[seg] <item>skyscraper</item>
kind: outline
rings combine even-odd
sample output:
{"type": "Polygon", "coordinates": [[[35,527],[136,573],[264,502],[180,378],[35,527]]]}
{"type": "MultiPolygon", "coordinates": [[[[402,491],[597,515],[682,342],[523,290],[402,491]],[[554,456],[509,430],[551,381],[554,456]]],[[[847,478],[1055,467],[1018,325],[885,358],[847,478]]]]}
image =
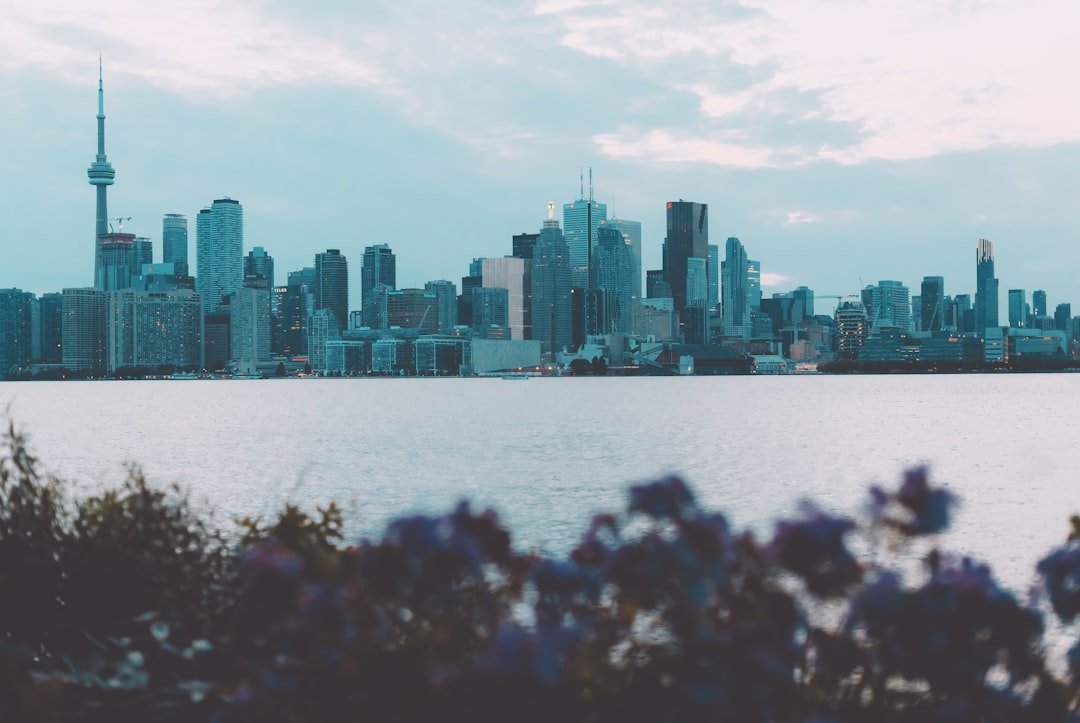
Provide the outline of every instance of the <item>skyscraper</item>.
{"type": "Polygon", "coordinates": [[[531,338],[531,328],[526,324],[531,318],[531,281],[532,261],[513,257],[493,258],[484,259],[482,268],[483,286],[489,288],[505,288],[508,293],[508,324],[513,341],[531,338]],[[529,310],[526,315],[527,306],[529,310]]]}
{"type": "Polygon", "coordinates": [[[107,294],[107,346],[108,368],[111,373],[122,367],[172,365],[197,369],[203,366],[203,337],[204,319],[200,294],[189,289],[176,289],[162,292],[125,289],[107,294]]]}
{"type": "Polygon", "coordinates": [[[62,364],[62,302],[63,296],[59,293],[45,293],[39,299],[39,316],[41,347],[41,361],[46,364],[62,364]]]}
{"type": "Polygon", "coordinates": [[[603,292],[604,324],[592,323],[590,333],[630,332],[631,306],[633,299],[634,264],[631,247],[626,244],[622,232],[612,226],[602,225],[598,230],[596,247],[594,251],[590,282],[590,289],[603,292]]]}
{"type": "Polygon", "coordinates": [[[1047,317],[1047,295],[1045,290],[1034,290],[1032,298],[1032,303],[1034,316],[1039,317],[1047,317]]]}
{"type": "MultiPolygon", "coordinates": [[[[878,331],[883,327],[896,327],[906,332],[910,330],[911,318],[913,311],[909,288],[899,281],[891,280],[880,280],[876,286],[872,285],[865,288],[862,293],[863,308],[868,317],[869,331],[878,331]]],[[[925,307],[925,298],[919,307],[919,316],[916,317],[921,325],[922,311],[925,307]]]]}
{"type": "Polygon", "coordinates": [[[264,279],[268,287],[272,289],[275,284],[274,258],[267,253],[264,248],[260,246],[256,246],[244,257],[244,273],[245,279],[250,276],[258,276],[264,279]]]}
{"type": "Polygon", "coordinates": [[[1015,328],[1028,327],[1026,291],[1022,289],[1010,289],[1008,292],[1008,312],[1009,326],[1015,328]]]}
{"type": "Polygon", "coordinates": [[[726,240],[725,251],[725,259],[721,266],[722,284],[722,320],[723,335],[727,337],[750,339],[752,332],[752,327],[748,268],[749,263],[744,246],[738,238],[731,237],[726,240]]]}
{"type": "Polygon", "coordinates": [[[748,300],[751,310],[755,311],[760,309],[762,295],[761,288],[761,265],[759,261],[753,260],[747,260],[747,286],[748,300]]]}
{"type": "Polygon", "coordinates": [[[596,241],[596,235],[601,223],[606,220],[607,209],[606,204],[596,202],[593,198],[592,181],[590,168],[589,196],[585,197],[584,179],[582,178],[580,198],[563,206],[563,227],[564,237],[569,250],[573,286],[588,287],[590,261],[596,241]]]}
{"type": "Polygon", "coordinates": [[[15,368],[24,366],[31,358],[32,318],[32,307],[34,303],[34,294],[17,289],[0,289],[0,380],[15,368]]]}
{"type": "Polygon", "coordinates": [[[533,257],[533,248],[538,237],[538,234],[530,233],[515,234],[512,238],[512,256],[531,260],[533,257]]]}
{"type": "Polygon", "coordinates": [[[162,259],[163,263],[173,263],[176,276],[188,276],[189,271],[188,260],[188,227],[186,218],[183,214],[170,213],[163,216],[163,254],[162,259]]]}
{"type": "Polygon", "coordinates": [[[380,319],[380,306],[376,293],[380,287],[391,290],[396,288],[396,257],[387,243],[365,247],[361,272],[362,296],[362,318],[364,325],[373,328],[378,328],[380,319]]]}
{"type": "Polygon", "coordinates": [[[288,274],[286,287],[278,307],[277,332],[278,351],[288,356],[302,356],[307,353],[307,332],[308,320],[315,310],[314,302],[315,270],[311,267],[306,267],[288,274]]]}
{"type": "Polygon", "coordinates": [[[643,268],[642,263],[642,239],[641,222],[623,219],[614,218],[606,220],[602,224],[619,230],[622,234],[625,242],[630,247],[633,264],[633,279],[632,294],[634,299],[643,298],[642,289],[643,268]]]}
{"type": "Polygon", "coordinates": [[[945,325],[945,312],[944,303],[945,297],[943,276],[927,276],[922,279],[921,290],[921,314],[920,327],[922,331],[941,331],[945,325]]]}
{"type": "Polygon", "coordinates": [[[450,333],[457,322],[457,286],[449,280],[428,281],[425,285],[425,292],[434,293],[436,297],[436,303],[438,315],[438,331],[442,333],[450,333]]]}
{"type": "Polygon", "coordinates": [[[266,279],[260,273],[246,276],[242,288],[233,294],[230,303],[230,358],[235,370],[244,374],[256,374],[260,364],[265,365],[271,362],[271,335],[272,329],[271,306],[271,291],[266,279]]]}
{"type": "Polygon", "coordinates": [[[348,267],[346,257],[337,249],[329,249],[324,253],[315,254],[316,285],[315,290],[315,309],[329,309],[336,319],[338,332],[348,326],[349,301],[348,296],[348,267]]]}
{"type": "Polygon", "coordinates": [[[225,296],[239,290],[243,283],[243,211],[240,202],[229,198],[215,199],[210,207],[199,211],[196,221],[197,274],[196,288],[203,296],[204,310],[208,312],[219,309],[225,296]]]}
{"type": "Polygon", "coordinates": [[[107,328],[106,323],[107,301],[107,292],[96,288],[63,289],[62,310],[62,365],[71,371],[97,370],[104,371],[107,364],[107,328]]]}
{"type": "Polygon", "coordinates": [[[977,280],[975,300],[975,311],[976,333],[983,336],[987,328],[999,327],[998,303],[999,283],[994,274],[994,247],[991,241],[981,238],[978,243],[977,254],[977,280]]]}
{"type": "Polygon", "coordinates": [[[664,278],[671,287],[676,311],[681,311],[687,304],[686,288],[687,259],[692,258],[708,259],[708,204],[681,201],[667,202],[667,233],[663,246],[663,260],[664,278]]]}
{"type": "Polygon", "coordinates": [[[548,218],[544,222],[534,249],[531,284],[533,338],[540,341],[542,354],[548,357],[570,346],[572,336],[571,289],[571,275],[568,249],[558,222],[554,217],[554,204],[548,204],[548,218]]]}
{"type": "Polygon", "coordinates": [[[95,286],[106,291],[111,291],[131,288],[145,265],[152,264],[152,246],[150,240],[127,233],[111,231],[98,237],[95,286]]]}
{"type": "MultiPolygon", "coordinates": [[[[107,202],[107,187],[114,183],[115,171],[107,159],[105,148],[105,120],[102,69],[102,65],[99,57],[99,77],[98,100],[97,129],[97,153],[94,161],[88,168],[89,183],[96,188],[96,202],[95,251],[100,238],[109,232],[107,202]]],[[[95,266],[95,285],[99,274],[97,260],[95,266]]]]}
{"type": "Polygon", "coordinates": [[[718,305],[720,301],[720,297],[719,293],[720,283],[719,279],[720,273],[719,246],[714,244],[709,244],[707,248],[708,250],[707,267],[707,305],[709,309],[715,309],[718,305]]]}
{"type": "Polygon", "coordinates": [[[389,290],[385,291],[387,326],[418,330],[423,334],[431,334],[438,331],[439,320],[438,301],[436,294],[422,289],[409,288],[398,290],[389,290]]]}

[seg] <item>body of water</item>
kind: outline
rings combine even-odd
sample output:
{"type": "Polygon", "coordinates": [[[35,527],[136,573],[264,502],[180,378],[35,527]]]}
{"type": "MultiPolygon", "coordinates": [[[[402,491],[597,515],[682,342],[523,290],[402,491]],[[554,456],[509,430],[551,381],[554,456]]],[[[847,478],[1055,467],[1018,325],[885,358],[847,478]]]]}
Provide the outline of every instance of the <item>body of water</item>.
{"type": "Polygon", "coordinates": [[[904,468],[922,462],[963,501],[948,545],[989,560],[1008,585],[1025,590],[1038,558],[1067,535],[1069,515],[1080,509],[1073,445],[1080,431],[1080,375],[1039,375],[670,378],[319,380],[0,383],[0,409],[5,404],[47,468],[90,489],[122,480],[126,463],[139,463],[153,482],[179,482],[209,504],[218,518],[268,514],[288,499],[308,506],[334,499],[347,510],[353,534],[378,534],[387,520],[410,512],[443,512],[462,497],[499,510],[522,548],[568,549],[595,512],[617,510],[624,504],[626,485],[672,473],[682,474],[706,504],[725,511],[733,523],[769,533],[776,515],[794,513],[803,497],[833,511],[854,511],[864,502],[867,483],[895,484],[904,468]]]}

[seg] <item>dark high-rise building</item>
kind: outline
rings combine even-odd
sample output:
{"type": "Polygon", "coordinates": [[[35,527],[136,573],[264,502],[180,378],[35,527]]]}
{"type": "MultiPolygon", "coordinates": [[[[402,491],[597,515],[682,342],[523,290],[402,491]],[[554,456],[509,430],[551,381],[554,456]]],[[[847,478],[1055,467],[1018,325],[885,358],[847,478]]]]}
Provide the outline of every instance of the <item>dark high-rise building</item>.
{"type": "Polygon", "coordinates": [[[1054,329],[1069,332],[1069,324],[1071,317],[1071,304],[1067,303],[1061,303],[1056,306],[1054,316],[1054,329]]]}
{"type": "Polygon", "coordinates": [[[708,223],[707,204],[681,201],[667,202],[667,234],[663,246],[663,261],[664,279],[670,284],[676,310],[681,312],[685,308],[687,301],[687,288],[688,258],[708,259],[708,223]]]}
{"type": "Polygon", "coordinates": [[[260,246],[256,246],[244,257],[244,276],[246,281],[249,276],[257,276],[262,278],[266,283],[267,287],[272,289],[275,283],[274,258],[267,253],[264,248],[260,246]]]}
{"type": "Polygon", "coordinates": [[[27,364],[32,357],[32,309],[35,300],[33,294],[19,289],[0,289],[0,379],[14,370],[27,364]]]}
{"type": "Polygon", "coordinates": [[[278,305],[276,323],[277,327],[275,352],[288,356],[303,356],[307,354],[307,333],[308,319],[315,312],[314,292],[316,281],[315,269],[310,267],[288,273],[287,285],[281,295],[278,305]]]}
{"type": "Polygon", "coordinates": [[[411,288],[399,290],[389,290],[385,291],[386,299],[387,327],[399,327],[403,329],[417,329],[422,334],[432,334],[438,331],[438,311],[436,294],[420,289],[411,288]]]}
{"type": "Polygon", "coordinates": [[[1032,298],[1032,303],[1034,316],[1039,317],[1047,317],[1047,295],[1045,290],[1034,290],[1032,298]]]}
{"type": "Polygon", "coordinates": [[[47,364],[62,364],[62,304],[63,296],[59,293],[45,293],[39,299],[39,317],[41,348],[41,362],[47,364]]]}
{"type": "Polygon", "coordinates": [[[457,315],[459,324],[467,326],[473,326],[473,290],[482,287],[483,283],[482,267],[484,259],[476,258],[470,264],[469,275],[462,277],[461,294],[458,298],[458,310],[457,315]]]}
{"type": "Polygon", "coordinates": [[[809,288],[805,286],[800,286],[791,293],[795,303],[793,314],[796,325],[803,320],[811,319],[815,315],[814,292],[809,288]]]}
{"type": "Polygon", "coordinates": [[[578,349],[584,344],[586,332],[586,301],[585,299],[587,291],[584,287],[571,286],[571,350],[578,349]]]}
{"type": "Polygon", "coordinates": [[[1009,326],[1015,328],[1029,327],[1028,319],[1026,295],[1026,291],[1022,289],[1010,289],[1008,292],[1008,312],[1009,326]]]}
{"type": "Polygon", "coordinates": [[[522,233],[512,236],[512,242],[513,256],[519,258],[532,260],[534,258],[533,253],[533,249],[537,240],[539,235],[534,233],[522,233]]]}
{"type": "Polygon", "coordinates": [[[590,333],[603,334],[614,332],[629,332],[634,286],[634,264],[632,248],[625,242],[623,235],[618,229],[602,224],[597,233],[597,241],[590,273],[590,288],[603,294],[604,323],[586,323],[590,333]]]}
{"type": "Polygon", "coordinates": [[[96,285],[100,272],[97,245],[102,237],[109,233],[107,202],[107,187],[114,183],[115,171],[107,159],[105,148],[105,121],[102,71],[101,62],[99,57],[99,77],[98,100],[97,129],[97,153],[94,161],[88,168],[89,183],[96,188],[95,256],[95,278],[94,282],[96,285]]]}
{"type": "Polygon", "coordinates": [[[672,298],[672,292],[670,284],[664,279],[664,270],[649,270],[646,274],[646,298],[672,298]]]}
{"type": "Polygon", "coordinates": [[[315,310],[328,309],[335,316],[338,331],[347,327],[349,306],[348,291],[348,271],[347,260],[338,249],[328,249],[325,253],[315,254],[315,265],[316,284],[315,289],[315,310]]]}
{"type": "Polygon", "coordinates": [[[505,338],[509,338],[510,301],[508,289],[500,287],[478,287],[473,290],[472,310],[473,324],[474,329],[486,335],[493,326],[505,330],[506,334],[505,338]]]}
{"type": "Polygon", "coordinates": [[[977,254],[975,308],[975,332],[981,336],[985,334],[986,328],[999,327],[999,303],[998,299],[999,287],[998,279],[994,275],[994,247],[991,241],[981,238],[978,243],[977,254]]]}
{"type": "Polygon", "coordinates": [[[361,273],[362,301],[362,320],[364,325],[373,328],[379,328],[380,305],[377,291],[381,288],[391,290],[396,288],[396,256],[387,244],[380,244],[366,247],[363,256],[361,273]]]}
{"type": "Polygon", "coordinates": [[[230,326],[231,320],[229,304],[225,303],[216,311],[204,315],[204,364],[206,369],[210,371],[221,371],[226,369],[231,353],[231,343],[230,326]]]}
{"type": "Polygon", "coordinates": [[[944,302],[945,298],[943,277],[937,276],[927,276],[922,279],[921,290],[921,331],[941,331],[944,327],[944,302]]]}
{"type": "Polygon", "coordinates": [[[209,312],[221,306],[226,296],[242,288],[244,276],[243,235],[243,209],[238,201],[229,198],[215,199],[210,207],[200,210],[196,219],[197,277],[195,289],[202,293],[204,309],[209,312]]]}
{"type": "Polygon", "coordinates": [[[540,341],[542,354],[549,357],[569,347],[572,341],[571,280],[569,251],[558,223],[554,218],[554,206],[550,204],[548,218],[544,223],[533,250],[533,265],[531,281],[532,327],[533,338],[540,341]]]}
{"type": "Polygon", "coordinates": [[[424,291],[435,294],[437,303],[438,319],[438,330],[442,333],[450,333],[457,322],[457,288],[453,282],[446,280],[427,281],[424,291]]]}
{"type": "Polygon", "coordinates": [[[177,276],[188,276],[189,271],[188,258],[188,227],[186,217],[181,214],[171,213],[165,215],[163,219],[163,252],[162,259],[163,263],[173,263],[174,271],[177,276]]]}

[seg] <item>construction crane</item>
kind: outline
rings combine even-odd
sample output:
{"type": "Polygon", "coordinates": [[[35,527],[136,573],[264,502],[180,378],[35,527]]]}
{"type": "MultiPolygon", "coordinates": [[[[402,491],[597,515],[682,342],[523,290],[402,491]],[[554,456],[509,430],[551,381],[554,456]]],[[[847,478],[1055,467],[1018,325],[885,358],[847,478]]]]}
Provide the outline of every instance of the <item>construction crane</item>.
{"type": "Polygon", "coordinates": [[[124,222],[132,220],[132,217],[115,217],[109,219],[110,223],[109,222],[110,233],[114,233],[112,223],[114,220],[117,224],[117,229],[116,233],[123,233],[123,226],[124,222]]]}

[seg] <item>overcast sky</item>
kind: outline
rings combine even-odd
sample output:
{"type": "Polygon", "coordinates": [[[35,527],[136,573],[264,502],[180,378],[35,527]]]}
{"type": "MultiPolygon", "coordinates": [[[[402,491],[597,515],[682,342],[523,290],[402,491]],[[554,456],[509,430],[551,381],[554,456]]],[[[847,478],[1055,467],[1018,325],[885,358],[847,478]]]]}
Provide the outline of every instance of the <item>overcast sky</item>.
{"type": "Polygon", "coordinates": [[[767,293],[806,284],[822,295],[855,293],[864,282],[896,278],[916,288],[924,275],[944,275],[947,294],[974,292],[976,240],[994,240],[1001,288],[1047,289],[1050,305],[1079,299],[1080,110],[1074,72],[1080,65],[1080,5],[1073,0],[698,0],[386,1],[193,0],[147,3],[142,0],[0,0],[0,130],[4,162],[0,180],[0,286],[43,292],[92,282],[94,193],[85,176],[95,150],[97,57],[104,54],[108,156],[118,175],[109,192],[110,215],[133,217],[126,229],[152,238],[159,259],[162,214],[187,213],[194,261],[194,215],[215,198],[230,196],[244,204],[247,248],[261,244],[275,257],[279,282],[323,248],[339,248],[350,258],[354,307],[359,307],[359,261],[365,245],[388,242],[397,253],[399,287],[445,277],[459,282],[472,257],[509,254],[512,234],[539,229],[549,200],[560,204],[577,197],[580,166],[593,166],[596,195],[621,217],[643,222],[644,266],[659,268],[666,201],[680,198],[709,203],[712,243],[736,234],[762,266],[767,293]]]}

